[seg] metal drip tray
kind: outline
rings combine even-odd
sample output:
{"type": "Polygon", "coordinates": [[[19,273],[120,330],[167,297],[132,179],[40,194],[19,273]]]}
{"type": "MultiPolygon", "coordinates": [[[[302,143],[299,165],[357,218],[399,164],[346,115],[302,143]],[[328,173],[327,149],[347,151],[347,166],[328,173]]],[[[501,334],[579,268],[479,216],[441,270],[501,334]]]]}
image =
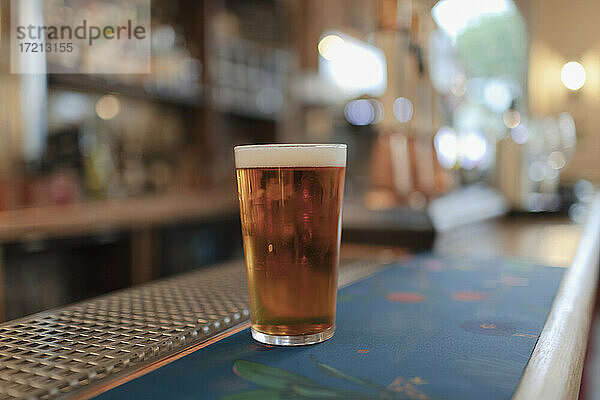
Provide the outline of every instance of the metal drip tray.
{"type": "MultiPolygon", "coordinates": [[[[205,341],[235,326],[248,321],[249,313],[244,265],[237,261],[119,291],[83,302],[8,322],[0,325],[0,399],[46,399],[71,396],[131,373],[168,356],[205,341]]],[[[344,265],[340,270],[340,284],[344,285],[371,273],[382,265],[378,262],[361,261],[344,265]]]]}

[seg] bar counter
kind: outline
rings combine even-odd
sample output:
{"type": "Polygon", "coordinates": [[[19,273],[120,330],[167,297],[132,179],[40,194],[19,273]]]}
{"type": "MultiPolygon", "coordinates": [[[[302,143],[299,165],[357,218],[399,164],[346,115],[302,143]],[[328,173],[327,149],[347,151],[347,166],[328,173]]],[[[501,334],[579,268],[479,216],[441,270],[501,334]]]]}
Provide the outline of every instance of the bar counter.
{"type": "MultiPolygon", "coordinates": [[[[249,316],[243,264],[240,260],[157,281],[5,323],[0,328],[0,398],[88,398],[102,394],[108,398],[136,398],[142,396],[135,388],[145,387],[144,379],[169,375],[172,380],[158,382],[164,388],[180,386],[176,376],[160,373],[193,356],[237,340],[249,340],[249,316]]],[[[532,355],[523,361],[526,366],[516,388],[506,388],[517,399],[553,399],[576,398],[578,394],[598,278],[598,252],[600,241],[600,195],[584,227],[556,217],[501,218],[462,227],[438,235],[432,255],[425,255],[425,264],[433,260],[433,271],[436,267],[437,259],[469,260],[488,259],[481,264],[501,265],[509,260],[522,260],[526,263],[558,267],[546,269],[555,279],[557,291],[552,293],[549,312],[537,341],[532,341],[532,355]]],[[[395,274],[404,274],[403,269],[413,259],[400,247],[343,246],[339,285],[352,289],[352,282],[364,282],[392,265],[397,267],[395,274]]],[[[406,301],[406,294],[397,294],[390,299],[406,301]]],[[[455,393],[446,393],[447,398],[462,398],[455,393]]],[[[412,398],[429,398],[422,392],[412,398]]],[[[190,396],[204,398],[201,393],[189,393],[190,396]]],[[[310,346],[317,353],[320,345],[310,346]]],[[[480,328],[467,326],[467,331],[480,328]]],[[[408,386],[395,382],[405,390],[408,386]]],[[[415,379],[411,387],[420,384],[415,379]]]]}

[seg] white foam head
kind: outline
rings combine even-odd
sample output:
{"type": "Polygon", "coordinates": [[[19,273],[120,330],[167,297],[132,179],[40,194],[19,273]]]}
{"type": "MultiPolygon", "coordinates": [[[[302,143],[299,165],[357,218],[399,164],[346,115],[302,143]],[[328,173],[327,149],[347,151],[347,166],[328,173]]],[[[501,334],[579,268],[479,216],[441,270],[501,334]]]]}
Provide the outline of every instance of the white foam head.
{"type": "Polygon", "coordinates": [[[250,145],[236,146],[234,149],[236,168],[305,167],[346,167],[346,154],[347,146],[344,144],[269,144],[267,145],[250,145]]]}

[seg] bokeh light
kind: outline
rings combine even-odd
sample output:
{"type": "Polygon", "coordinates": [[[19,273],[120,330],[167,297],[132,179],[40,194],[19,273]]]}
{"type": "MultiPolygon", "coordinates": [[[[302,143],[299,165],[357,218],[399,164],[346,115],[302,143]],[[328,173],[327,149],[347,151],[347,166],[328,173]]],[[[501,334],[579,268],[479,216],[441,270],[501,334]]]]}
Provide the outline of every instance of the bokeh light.
{"type": "Polygon", "coordinates": [[[488,147],[486,138],[480,132],[468,132],[459,136],[459,162],[462,168],[467,169],[472,169],[481,164],[486,158],[488,147]]]}
{"type": "Polygon", "coordinates": [[[120,110],[120,103],[117,97],[113,95],[105,95],[100,98],[96,103],[95,110],[98,117],[104,120],[110,120],[114,118],[119,114],[120,110]]]}
{"type": "Polygon", "coordinates": [[[434,138],[434,145],[437,155],[438,160],[441,166],[447,169],[452,169],[456,164],[458,157],[458,138],[456,132],[451,128],[447,126],[443,126],[437,133],[434,138]]]}
{"type": "Polygon", "coordinates": [[[516,128],[520,123],[521,121],[521,117],[519,112],[515,110],[507,110],[503,115],[503,121],[506,127],[510,129],[516,128]]]}
{"type": "Polygon", "coordinates": [[[413,106],[412,102],[408,99],[404,97],[399,97],[394,101],[393,106],[393,112],[396,118],[399,122],[404,123],[408,122],[412,119],[413,113],[413,106]]]}
{"type": "Polygon", "coordinates": [[[510,106],[513,98],[510,85],[505,81],[498,79],[491,79],[486,82],[484,88],[484,100],[489,109],[497,113],[501,113],[507,110],[510,106]]]}
{"type": "Polygon", "coordinates": [[[319,44],[319,75],[327,81],[331,82],[348,95],[357,97],[363,95],[379,96],[385,92],[387,85],[387,66],[385,54],[377,47],[347,35],[338,32],[328,34],[322,38],[319,44]]]}
{"type": "Polygon", "coordinates": [[[354,100],[347,103],[344,110],[344,114],[346,119],[350,124],[359,126],[363,126],[371,124],[376,120],[376,109],[373,104],[370,100],[362,99],[354,100]]]}
{"type": "Polygon", "coordinates": [[[548,159],[548,163],[551,168],[555,170],[559,170],[565,167],[566,163],[566,161],[565,157],[563,153],[559,151],[554,151],[549,154],[548,159]]]}
{"type": "Polygon", "coordinates": [[[577,181],[574,187],[574,193],[578,201],[586,203],[593,201],[594,196],[595,192],[594,185],[589,181],[584,179],[580,179],[582,180],[577,181]]]}
{"type": "Polygon", "coordinates": [[[439,27],[449,36],[454,40],[457,36],[470,26],[476,24],[482,17],[486,17],[507,14],[513,12],[515,4],[508,0],[441,0],[432,8],[432,17],[439,27]]]}
{"type": "Polygon", "coordinates": [[[344,39],[338,35],[334,34],[330,34],[325,36],[319,41],[318,46],[318,50],[320,55],[324,58],[328,60],[333,60],[343,52],[343,48],[345,44],[344,39]]]}
{"type": "Polygon", "coordinates": [[[369,100],[374,108],[375,114],[374,119],[371,124],[376,124],[382,121],[384,116],[384,109],[383,105],[379,100],[375,99],[371,99],[369,100]]]}
{"type": "Polygon", "coordinates": [[[528,175],[531,180],[535,182],[540,182],[544,180],[546,176],[546,164],[540,161],[535,161],[530,164],[530,165],[528,169],[528,175]]]}
{"type": "Polygon", "coordinates": [[[529,137],[529,132],[527,126],[522,123],[512,129],[511,130],[511,137],[514,142],[518,144],[523,144],[527,142],[529,137]]]}
{"type": "Polygon", "coordinates": [[[580,63],[571,61],[565,64],[561,71],[561,80],[564,85],[569,89],[574,91],[580,89],[585,84],[586,76],[586,72],[584,68],[580,63]]]}

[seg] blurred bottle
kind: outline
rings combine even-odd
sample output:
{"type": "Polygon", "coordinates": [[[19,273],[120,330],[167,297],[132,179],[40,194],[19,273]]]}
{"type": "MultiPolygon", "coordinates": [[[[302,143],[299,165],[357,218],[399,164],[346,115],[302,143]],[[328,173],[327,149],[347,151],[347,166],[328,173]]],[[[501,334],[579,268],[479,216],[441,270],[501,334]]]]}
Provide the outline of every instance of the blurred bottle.
{"type": "MultiPolygon", "coordinates": [[[[374,34],[375,43],[386,55],[388,74],[387,90],[381,98],[386,112],[380,124],[380,133],[372,154],[372,180],[375,190],[381,194],[385,190],[390,190],[394,195],[396,202],[416,208],[423,208],[429,199],[446,190],[448,179],[437,161],[433,144],[434,125],[437,118],[434,103],[433,90],[424,61],[428,43],[422,39],[427,37],[432,25],[429,9],[416,2],[400,2],[384,1],[381,6],[387,11],[381,15],[379,31],[374,34]]],[[[389,202],[384,196],[379,195],[379,203],[389,202]]]]}

